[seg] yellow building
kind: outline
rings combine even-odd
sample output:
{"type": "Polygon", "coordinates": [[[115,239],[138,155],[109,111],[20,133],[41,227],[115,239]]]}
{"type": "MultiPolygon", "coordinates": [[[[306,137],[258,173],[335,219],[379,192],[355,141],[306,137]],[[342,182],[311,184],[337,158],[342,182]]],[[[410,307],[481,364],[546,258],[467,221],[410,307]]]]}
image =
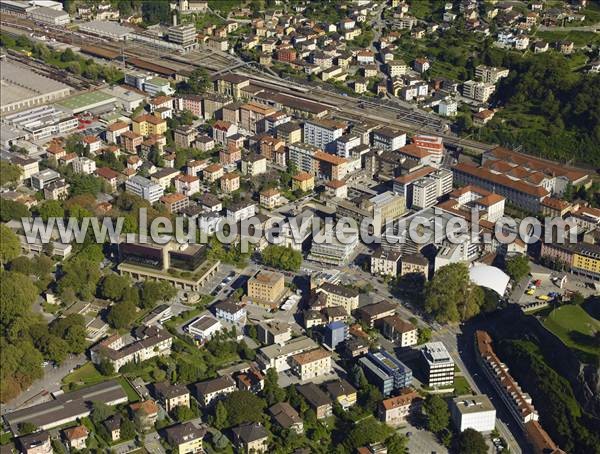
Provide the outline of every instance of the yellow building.
{"type": "Polygon", "coordinates": [[[163,135],[167,130],[167,124],[165,120],[154,116],[146,114],[147,115],[141,115],[132,119],[132,131],[145,137],[154,134],[159,135],[163,135]]]}
{"type": "Polygon", "coordinates": [[[285,292],[284,275],[280,273],[267,271],[260,271],[257,275],[251,278],[248,282],[248,297],[253,303],[261,305],[262,302],[271,307],[279,302],[282,298],[285,292]]]}
{"type": "Polygon", "coordinates": [[[292,190],[301,190],[302,192],[306,192],[310,191],[314,189],[314,177],[306,172],[300,172],[292,177],[292,190]]]}
{"type": "Polygon", "coordinates": [[[572,271],[577,274],[583,275],[594,280],[600,280],[600,245],[585,243],[580,243],[575,246],[574,251],[572,265],[572,271]]]}
{"type": "Polygon", "coordinates": [[[198,428],[189,422],[178,424],[165,429],[166,437],[170,445],[177,449],[177,452],[181,454],[187,454],[203,452],[203,438],[206,433],[206,429],[202,428],[198,428]]]}

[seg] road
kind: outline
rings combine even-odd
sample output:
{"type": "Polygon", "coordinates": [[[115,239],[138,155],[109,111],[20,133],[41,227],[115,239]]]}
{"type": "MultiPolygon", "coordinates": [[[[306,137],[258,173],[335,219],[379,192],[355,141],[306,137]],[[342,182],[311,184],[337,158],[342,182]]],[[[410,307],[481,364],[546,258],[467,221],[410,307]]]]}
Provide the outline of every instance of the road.
{"type": "Polygon", "coordinates": [[[71,370],[84,364],[87,360],[86,356],[82,354],[68,359],[58,368],[48,365],[44,367],[44,377],[34,382],[29,388],[14,399],[0,407],[0,413],[3,415],[8,412],[14,411],[23,407],[27,407],[51,399],[49,394],[59,390],[61,381],[64,376],[68,374],[71,370]]]}

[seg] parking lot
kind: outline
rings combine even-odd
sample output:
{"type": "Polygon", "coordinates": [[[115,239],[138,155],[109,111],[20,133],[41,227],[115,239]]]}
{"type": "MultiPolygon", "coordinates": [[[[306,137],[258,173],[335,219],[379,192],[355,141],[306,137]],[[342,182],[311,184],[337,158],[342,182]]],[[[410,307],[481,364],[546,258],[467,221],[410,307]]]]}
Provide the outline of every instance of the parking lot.
{"type": "Polygon", "coordinates": [[[398,429],[398,433],[405,434],[408,438],[408,452],[412,453],[429,454],[448,454],[448,449],[446,448],[437,441],[436,436],[432,433],[423,429],[418,428],[408,423],[403,428],[398,429]]]}

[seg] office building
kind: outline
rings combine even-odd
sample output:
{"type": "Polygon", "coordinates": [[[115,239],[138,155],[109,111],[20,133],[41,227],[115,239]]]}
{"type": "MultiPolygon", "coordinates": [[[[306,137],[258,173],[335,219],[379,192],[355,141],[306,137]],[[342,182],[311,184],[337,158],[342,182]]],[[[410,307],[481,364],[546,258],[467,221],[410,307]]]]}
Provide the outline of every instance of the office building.
{"type": "Polygon", "coordinates": [[[424,363],[427,380],[426,381],[427,385],[434,388],[441,387],[452,386],[454,382],[454,369],[455,363],[446,348],[442,342],[431,342],[426,344],[421,348],[422,359],[424,363]]]}
{"type": "Polygon", "coordinates": [[[256,305],[265,304],[270,307],[277,306],[281,300],[285,292],[284,275],[280,273],[262,270],[253,277],[249,279],[247,286],[248,286],[248,298],[256,305]]]}
{"type": "Polygon", "coordinates": [[[477,395],[467,395],[459,396],[451,400],[450,405],[451,416],[455,426],[460,432],[470,428],[479,432],[490,432],[495,429],[496,411],[489,398],[484,393],[477,395]]]}
{"type": "Polygon", "coordinates": [[[130,192],[152,203],[158,202],[164,193],[164,189],[160,184],[154,183],[147,178],[137,175],[136,175],[126,180],[125,185],[126,191],[130,192]]]}
{"type": "Polygon", "coordinates": [[[308,259],[317,262],[329,265],[340,266],[347,265],[352,257],[359,242],[359,236],[357,232],[344,232],[344,243],[338,239],[333,228],[329,231],[321,232],[318,236],[313,239],[308,259]]]}
{"type": "Polygon", "coordinates": [[[409,387],[412,382],[412,370],[385,350],[380,350],[376,352],[370,352],[365,356],[359,359],[359,363],[370,383],[378,387],[382,394],[387,397],[394,391],[409,387]]]}
{"type": "Polygon", "coordinates": [[[55,182],[60,181],[61,177],[59,173],[51,169],[45,169],[32,175],[31,176],[31,184],[33,189],[37,190],[41,190],[55,182]]]}
{"type": "Polygon", "coordinates": [[[194,48],[197,44],[197,35],[196,28],[194,24],[186,24],[182,25],[176,25],[168,28],[168,37],[169,41],[173,42],[180,45],[185,49],[194,48]]]}

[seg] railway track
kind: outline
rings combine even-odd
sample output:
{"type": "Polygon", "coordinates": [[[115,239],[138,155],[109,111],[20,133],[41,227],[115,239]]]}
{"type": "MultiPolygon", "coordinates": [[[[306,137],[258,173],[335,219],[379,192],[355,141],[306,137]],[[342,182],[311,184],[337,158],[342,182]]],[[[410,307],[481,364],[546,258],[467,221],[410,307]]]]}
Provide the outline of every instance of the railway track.
{"type": "MultiPolygon", "coordinates": [[[[445,121],[420,111],[359,98],[348,97],[328,90],[275,77],[247,65],[243,71],[236,71],[236,73],[250,78],[253,84],[268,89],[276,88],[283,93],[301,99],[320,103],[330,108],[339,117],[359,121],[369,119],[393,126],[400,127],[411,133],[435,134],[442,137],[446,143],[467,148],[478,154],[490,149],[493,145],[485,144],[471,140],[459,138],[445,132],[445,121]]],[[[150,62],[178,70],[185,69],[192,70],[201,66],[211,74],[228,70],[232,66],[239,65],[240,60],[234,57],[228,57],[212,51],[202,54],[196,51],[184,56],[177,55],[148,48],[138,42],[134,48],[130,45],[122,46],[121,44],[78,33],[65,33],[61,34],[20,19],[18,28],[36,31],[71,45],[93,45],[120,53],[125,57],[133,57],[146,60],[150,57],[156,57],[150,62]]]]}

